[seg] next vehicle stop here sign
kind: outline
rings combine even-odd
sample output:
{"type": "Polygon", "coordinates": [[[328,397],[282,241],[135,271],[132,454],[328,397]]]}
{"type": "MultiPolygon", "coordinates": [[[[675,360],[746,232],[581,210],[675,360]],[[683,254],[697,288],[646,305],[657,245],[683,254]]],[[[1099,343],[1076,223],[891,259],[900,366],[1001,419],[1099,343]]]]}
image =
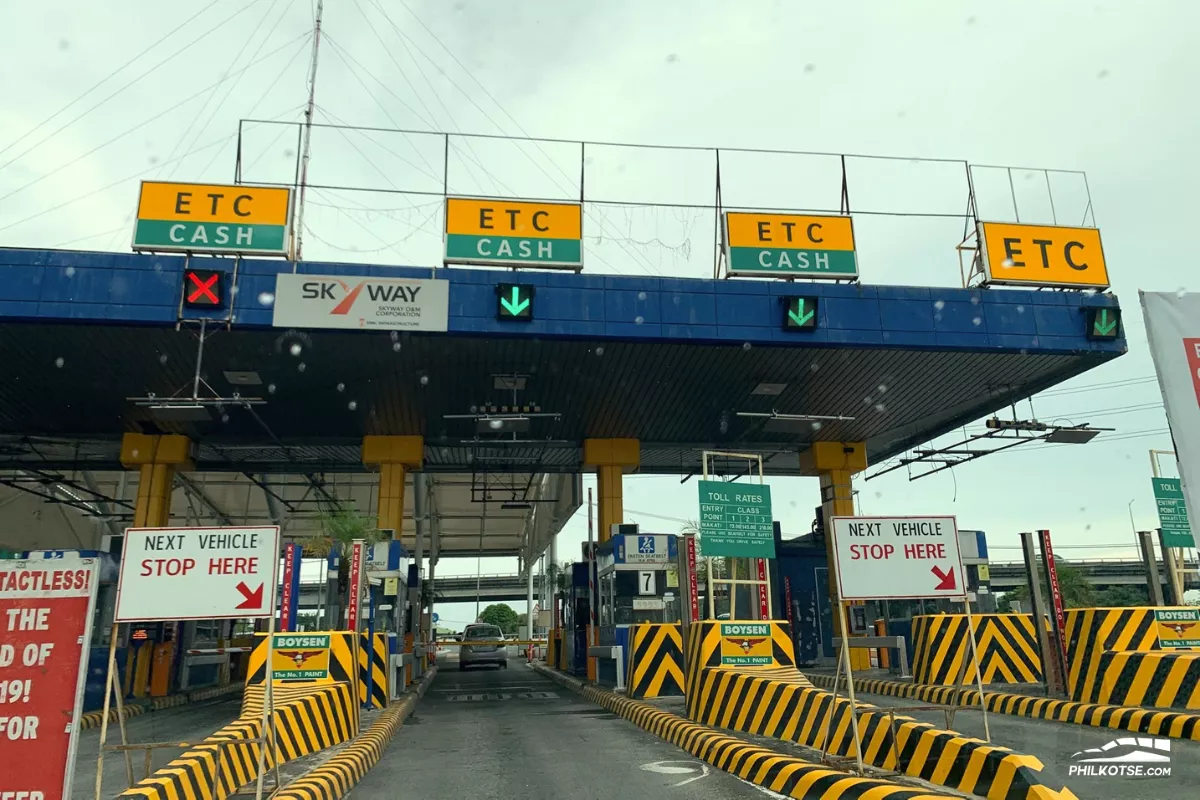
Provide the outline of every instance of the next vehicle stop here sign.
{"type": "Polygon", "coordinates": [[[966,596],[965,576],[961,560],[955,516],[936,516],[932,517],[833,517],[832,523],[839,593],[842,600],[865,600],[943,598],[960,599],[966,596]]]}
{"type": "Polygon", "coordinates": [[[115,622],[234,618],[266,618],[273,614],[279,562],[279,528],[275,526],[257,527],[187,528],[131,528],[126,531],[120,570],[115,622]]]}

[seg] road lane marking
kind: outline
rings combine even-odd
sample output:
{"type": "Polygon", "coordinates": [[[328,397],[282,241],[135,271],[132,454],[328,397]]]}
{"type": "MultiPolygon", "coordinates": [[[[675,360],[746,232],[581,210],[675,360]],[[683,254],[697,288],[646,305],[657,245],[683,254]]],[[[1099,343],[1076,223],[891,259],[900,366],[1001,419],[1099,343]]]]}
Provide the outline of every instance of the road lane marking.
{"type": "Polygon", "coordinates": [[[661,774],[678,775],[690,774],[699,771],[699,773],[678,783],[672,784],[673,788],[681,787],[707,776],[711,773],[708,765],[701,762],[686,760],[664,760],[641,765],[640,769],[661,774]],[[671,766],[676,764],[681,764],[687,766],[671,766]]]}

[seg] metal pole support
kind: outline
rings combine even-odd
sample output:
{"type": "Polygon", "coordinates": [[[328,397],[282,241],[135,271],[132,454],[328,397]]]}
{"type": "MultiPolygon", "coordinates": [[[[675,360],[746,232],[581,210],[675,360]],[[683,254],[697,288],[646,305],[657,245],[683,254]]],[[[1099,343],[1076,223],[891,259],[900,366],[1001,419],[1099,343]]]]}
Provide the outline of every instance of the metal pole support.
{"type": "Polygon", "coordinates": [[[1157,559],[1154,552],[1152,532],[1148,531],[1138,531],[1138,537],[1145,569],[1151,605],[1160,607],[1165,605],[1160,577],[1158,572],[1157,559]]]}

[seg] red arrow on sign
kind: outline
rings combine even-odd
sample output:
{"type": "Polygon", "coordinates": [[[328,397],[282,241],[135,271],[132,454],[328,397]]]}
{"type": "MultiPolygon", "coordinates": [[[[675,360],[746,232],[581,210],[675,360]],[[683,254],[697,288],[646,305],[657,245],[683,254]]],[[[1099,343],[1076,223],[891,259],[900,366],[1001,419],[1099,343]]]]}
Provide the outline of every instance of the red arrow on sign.
{"type": "Polygon", "coordinates": [[[257,588],[252,591],[244,582],[240,582],[235,588],[243,595],[244,600],[234,608],[238,609],[261,609],[263,605],[263,592],[265,584],[261,583],[257,588]]]}
{"type": "Polygon", "coordinates": [[[943,572],[938,566],[934,566],[931,570],[940,581],[938,585],[934,587],[937,591],[944,590],[954,590],[956,587],[956,583],[953,566],[947,572],[943,572]]]}

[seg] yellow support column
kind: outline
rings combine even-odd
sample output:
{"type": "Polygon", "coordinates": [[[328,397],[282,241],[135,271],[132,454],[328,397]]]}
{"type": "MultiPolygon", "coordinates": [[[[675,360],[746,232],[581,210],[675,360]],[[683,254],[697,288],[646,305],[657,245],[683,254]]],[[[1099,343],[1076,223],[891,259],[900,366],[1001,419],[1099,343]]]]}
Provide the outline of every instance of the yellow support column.
{"type": "Polygon", "coordinates": [[[419,469],[423,462],[423,436],[392,436],[371,435],[363,437],[362,450],[363,464],[379,467],[378,504],[377,525],[382,530],[394,530],[397,541],[401,537],[404,509],[405,487],[407,472],[411,469],[419,469]]]}
{"type": "Polygon", "coordinates": [[[583,445],[583,460],[585,467],[596,467],[598,488],[598,515],[599,521],[598,542],[602,543],[610,539],[611,525],[623,522],[623,494],[622,477],[625,472],[634,470],[640,464],[640,442],[635,439],[585,439],[583,445]]]}
{"type": "MultiPolygon", "coordinates": [[[[122,440],[120,461],[128,470],[138,469],[139,477],[132,527],[167,527],[169,523],[172,493],[177,470],[191,468],[192,443],[186,436],[127,433],[122,440]]],[[[154,646],[145,644],[136,651],[130,648],[127,657],[127,677],[131,677],[124,688],[135,697],[145,697],[150,688],[154,646]]],[[[155,688],[159,694],[165,694],[169,688],[169,663],[165,668],[160,665],[155,676],[155,688]]]]}
{"type": "Polygon", "coordinates": [[[121,463],[128,469],[137,469],[139,473],[138,487],[132,527],[164,527],[168,524],[175,476],[177,471],[190,468],[192,443],[187,437],[179,435],[155,435],[128,433],[122,438],[121,463]]]}
{"type": "MultiPolygon", "coordinates": [[[[865,470],[867,465],[865,443],[859,442],[815,442],[810,449],[800,455],[801,474],[814,475],[819,478],[826,533],[825,538],[828,562],[829,594],[831,605],[835,610],[833,617],[834,636],[841,636],[841,615],[836,612],[837,589],[830,519],[835,516],[853,516],[855,512],[853,496],[852,475],[865,470]]],[[[854,649],[850,651],[852,669],[858,670],[870,668],[870,652],[864,649],[854,649]]]]}

